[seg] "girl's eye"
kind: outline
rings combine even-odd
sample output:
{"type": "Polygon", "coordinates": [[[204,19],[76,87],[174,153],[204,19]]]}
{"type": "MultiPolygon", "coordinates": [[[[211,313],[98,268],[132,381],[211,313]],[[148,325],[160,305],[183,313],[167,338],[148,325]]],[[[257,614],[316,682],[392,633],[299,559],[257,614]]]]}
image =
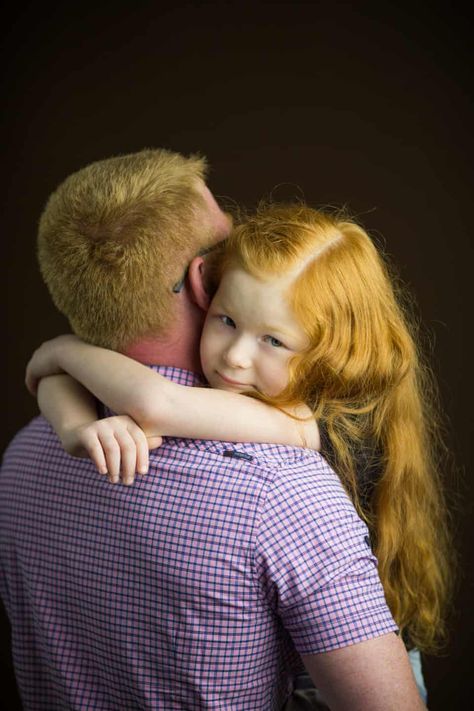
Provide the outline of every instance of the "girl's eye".
{"type": "Polygon", "coordinates": [[[234,328],[235,328],[235,323],[231,318],[226,315],[220,315],[219,317],[223,324],[229,327],[234,328]]]}
{"type": "Polygon", "coordinates": [[[274,337],[270,336],[265,336],[264,339],[267,342],[273,347],[277,348],[284,347],[284,344],[278,339],[274,337]]]}

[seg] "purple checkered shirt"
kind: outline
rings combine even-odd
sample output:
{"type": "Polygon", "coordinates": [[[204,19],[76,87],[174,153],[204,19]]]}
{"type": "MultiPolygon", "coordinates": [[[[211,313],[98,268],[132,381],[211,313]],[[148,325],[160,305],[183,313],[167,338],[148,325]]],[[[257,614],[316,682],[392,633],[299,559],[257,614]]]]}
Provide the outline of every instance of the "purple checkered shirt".
{"type": "MultiPolygon", "coordinates": [[[[5,453],[0,478],[0,591],[11,622],[14,665],[25,709],[51,711],[69,709],[112,711],[143,709],[178,710],[211,709],[252,711],[280,709],[290,691],[292,674],[300,670],[299,654],[312,654],[343,647],[397,629],[386,605],[365,525],[359,520],[335,473],[317,452],[283,446],[166,438],[162,447],[152,453],[149,474],[130,487],[111,485],[98,474],[90,461],[74,459],[64,452],[47,422],[40,416],[19,432],[5,453]]],[[[198,384],[193,374],[173,368],[158,368],[163,375],[184,385],[198,384]]]]}

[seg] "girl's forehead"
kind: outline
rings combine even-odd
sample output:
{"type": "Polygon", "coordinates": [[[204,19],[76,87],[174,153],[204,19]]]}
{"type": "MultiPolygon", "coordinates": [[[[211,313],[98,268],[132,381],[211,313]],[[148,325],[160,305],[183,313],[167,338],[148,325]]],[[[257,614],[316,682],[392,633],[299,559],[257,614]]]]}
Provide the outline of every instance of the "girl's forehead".
{"type": "Polygon", "coordinates": [[[267,297],[272,296],[278,300],[282,300],[287,301],[287,295],[292,283],[294,282],[294,273],[292,272],[282,275],[271,274],[267,276],[256,275],[239,266],[230,266],[222,275],[220,285],[220,290],[230,295],[244,296],[250,294],[258,295],[267,297]]]}
{"type": "Polygon", "coordinates": [[[291,278],[277,276],[263,279],[257,277],[240,268],[232,268],[224,272],[216,297],[220,308],[229,311],[231,316],[255,331],[270,330],[284,331],[298,337],[302,336],[302,330],[290,306],[287,294],[291,283],[291,278]]]}

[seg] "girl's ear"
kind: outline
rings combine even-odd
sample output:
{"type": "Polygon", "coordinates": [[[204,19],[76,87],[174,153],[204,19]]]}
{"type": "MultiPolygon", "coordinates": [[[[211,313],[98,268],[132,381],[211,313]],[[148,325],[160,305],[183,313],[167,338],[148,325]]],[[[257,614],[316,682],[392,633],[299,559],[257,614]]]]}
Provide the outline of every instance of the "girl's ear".
{"type": "Polygon", "coordinates": [[[202,256],[196,256],[191,262],[188,269],[188,279],[190,298],[196,305],[204,311],[208,310],[211,299],[205,288],[204,271],[204,260],[202,256]]]}

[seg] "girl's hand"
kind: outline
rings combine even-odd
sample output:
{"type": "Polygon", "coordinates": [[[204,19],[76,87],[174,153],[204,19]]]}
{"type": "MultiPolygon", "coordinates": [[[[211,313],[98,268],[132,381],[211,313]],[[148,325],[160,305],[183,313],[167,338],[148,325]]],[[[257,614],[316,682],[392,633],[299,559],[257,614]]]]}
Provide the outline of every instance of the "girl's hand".
{"type": "Polygon", "coordinates": [[[100,473],[108,476],[110,483],[118,483],[120,479],[125,486],[133,484],[136,472],[143,475],[147,473],[149,461],[149,449],[159,447],[162,442],[161,436],[154,436],[148,439],[142,429],[129,416],[123,415],[98,420],[81,426],[71,431],[63,440],[66,451],[73,455],[79,456],[85,451],[92,460],[100,473]]]}
{"type": "Polygon", "coordinates": [[[77,342],[81,341],[76,336],[67,334],[44,342],[39,348],[35,350],[26,368],[25,383],[27,388],[32,395],[36,396],[39,381],[44,377],[64,372],[59,365],[58,358],[59,349],[66,343],[77,342]]]}

